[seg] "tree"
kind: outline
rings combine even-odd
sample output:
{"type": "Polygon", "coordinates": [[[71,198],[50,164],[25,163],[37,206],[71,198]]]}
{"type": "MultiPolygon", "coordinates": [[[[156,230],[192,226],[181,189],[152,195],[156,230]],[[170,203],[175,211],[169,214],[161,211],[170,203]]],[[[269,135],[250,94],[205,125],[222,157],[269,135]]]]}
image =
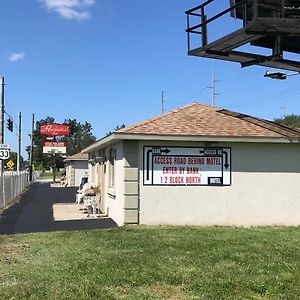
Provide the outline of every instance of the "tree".
{"type": "Polygon", "coordinates": [[[119,125],[121,126],[117,125],[114,129],[114,131],[109,131],[107,134],[106,132],[106,136],[108,136],[121,129],[125,128],[125,124],[119,125]]]}
{"type": "Polygon", "coordinates": [[[293,127],[297,127],[300,128],[300,115],[296,115],[292,114],[290,115],[288,115],[282,118],[278,118],[274,119],[274,122],[280,124],[289,126],[293,127]]]}
{"type": "MultiPolygon", "coordinates": [[[[40,129],[41,125],[45,125],[54,124],[54,118],[49,116],[44,119],[42,119],[36,122],[35,126],[35,130],[33,132],[33,158],[32,163],[34,164],[36,169],[49,169],[52,164],[53,160],[50,155],[43,154],[43,147],[44,143],[46,140],[46,136],[40,134],[40,129]]],[[[30,155],[30,146],[26,147],[26,149],[29,155],[30,155]]]]}
{"type": "Polygon", "coordinates": [[[75,119],[66,119],[63,123],[64,125],[68,125],[70,129],[70,135],[61,138],[61,141],[67,142],[67,151],[68,155],[72,155],[78,153],[83,149],[87,147],[96,141],[96,137],[92,135],[92,127],[90,123],[86,122],[82,124],[75,119]]]}
{"type": "MultiPolygon", "coordinates": [[[[96,141],[95,137],[92,133],[92,127],[90,123],[86,122],[82,124],[75,119],[66,119],[63,123],[63,125],[68,125],[70,128],[70,136],[56,137],[56,141],[61,142],[67,142],[67,155],[69,156],[75,154],[79,152],[96,141]]],[[[49,116],[44,119],[42,119],[36,122],[33,138],[34,145],[33,152],[33,163],[37,169],[49,169],[53,164],[53,154],[43,154],[43,145],[46,140],[46,136],[40,134],[40,129],[41,125],[55,124],[55,119],[49,116]]],[[[57,154],[56,159],[56,164],[58,168],[64,167],[63,157],[57,154]]],[[[29,154],[30,150],[30,145],[25,149],[29,154]]]]}

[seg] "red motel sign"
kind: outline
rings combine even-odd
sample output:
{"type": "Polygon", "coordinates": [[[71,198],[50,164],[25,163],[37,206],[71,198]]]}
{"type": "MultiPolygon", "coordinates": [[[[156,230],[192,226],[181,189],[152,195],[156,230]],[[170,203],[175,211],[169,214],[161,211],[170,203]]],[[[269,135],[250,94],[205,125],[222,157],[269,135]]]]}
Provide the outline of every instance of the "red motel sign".
{"type": "Polygon", "coordinates": [[[40,134],[48,136],[62,136],[69,135],[70,133],[70,131],[69,126],[65,125],[53,124],[49,125],[41,125],[40,128],[40,134]]]}

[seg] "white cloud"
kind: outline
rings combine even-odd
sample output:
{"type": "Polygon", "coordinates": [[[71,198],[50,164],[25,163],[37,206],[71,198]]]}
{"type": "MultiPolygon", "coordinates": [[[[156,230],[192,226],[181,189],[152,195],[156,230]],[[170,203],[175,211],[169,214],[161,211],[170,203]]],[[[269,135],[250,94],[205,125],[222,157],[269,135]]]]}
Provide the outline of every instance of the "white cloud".
{"type": "Polygon", "coordinates": [[[91,13],[89,9],[90,7],[94,5],[96,0],[40,0],[49,11],[51,11],[55,12],[62,17],[66,19],[72,20],[76,20],[80,21],[83,20],[88,19],[91,17],[91,13]]]}
{"type": "Polygon", "coordinates": [[[16,52],[11,54],[10,54],[8,58],[10,61],[14,62],[24,59],[24,58],[26,54],[25,52],[16,52]]]}

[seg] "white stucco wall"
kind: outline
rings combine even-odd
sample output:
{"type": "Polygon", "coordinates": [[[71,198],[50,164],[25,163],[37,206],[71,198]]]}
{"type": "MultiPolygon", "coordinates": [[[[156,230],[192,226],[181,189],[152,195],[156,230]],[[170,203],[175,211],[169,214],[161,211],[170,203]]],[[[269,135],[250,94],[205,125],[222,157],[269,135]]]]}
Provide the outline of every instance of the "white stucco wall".
{"type": "Polygon", "coordinates": [[[110,146],[107,150],[107,157],[109,157],[109,149],[113,147],[116,151],[115,170],[115,186],[111,187],[109,184],[109,163],[107,160],[106,162],[105,187],[105,191],[104,195],[105,199],[105,204],[106,210],[108,207],[108,216],[110,217],[120,226],[124,224],[124,166],[123,149],[123,145],[121,142],[110,146]]]}
{"type": "Polygon", "coordinates": [[[168,146],[203,147],[204,143],[174,143],[140,142],[139,147],[140,215],[140,224],[155,225],[159,224],[198,225],[239,225],[243,226],[260,225],[300,225],[300,144],[268,144],[246,143],[231,143],[217,144],[216,147],[231,147],[232,161],[232,185],[224,187],[216,186],[143,186],[143,146],[168,146]]]}
{"type": "Polygon", "coordinates": [[[80,180],[82,176],[86,176],[87,175],[88,167],[88,162],[86,161],[74,161],[73,167],[75,170],[75,185],[77,188],[80,184],[80,180]]]}
{"type": "Polygon", "coordinates": [[[90,186],[97,187],[98,185],[98,184],[97,167],[98,167],[96,163],[96,165],[88,164],[89,182],[90,186]]]}
{"type": "Polygon", "coordinates": [[[80,179],[81,177],[86,175],[86,173],[88,170],[88,162],[86,161],[70,161],[69,160],[68,165],[66,168],[66,172],[67,182],[68,186],[74,186],[78,187],[80,184],[80,179]]]}
{"type": "Polygon", "coordinates": [[[72,182],[70,181],[74,180],[71,178],[75,175],[72,172],[72,167],[69,163],[66,168],[66,178],[67,186],[72,186],[72,182]]]}

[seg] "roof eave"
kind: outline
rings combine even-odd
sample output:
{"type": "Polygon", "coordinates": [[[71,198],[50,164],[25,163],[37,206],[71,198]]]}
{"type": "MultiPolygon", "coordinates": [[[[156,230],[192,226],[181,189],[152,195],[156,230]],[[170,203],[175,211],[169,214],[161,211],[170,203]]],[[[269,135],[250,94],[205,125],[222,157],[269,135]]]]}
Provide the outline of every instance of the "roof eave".
{"type": "Polygon", "coordinates": [[[112,133],[111,135],[103,137],[103,138],[89,146],[82,150],[81,153],[90,153],[98,149],[103,147],[104,146],[111,144],[109,143],[114,143],[118,141],[121,138],[116,137],[116,133],[112,133]]]}
{"type": "Polygon", "coordinates": [[[73,159],[71,159],[67,158],[63,160],[64,162],[71,161],[88,161],[88,158],[84,159],[75,159],[77,158],[73,159]]]}
{"type": "Polygon", "coordinates": [[[100,140],[86,148],[82,150],[82,153],[91,153],[94,151],[105,147],[120,141],[123,140],[144,140],[171,141],[204,142],[233,142],[256,143],[300,143],[300,138],[290,137],[258,137],[252,136],[248,137],[230,136],[213,136],[173,135],[146,134],[120,133],[116,132],[100,140]]]}

